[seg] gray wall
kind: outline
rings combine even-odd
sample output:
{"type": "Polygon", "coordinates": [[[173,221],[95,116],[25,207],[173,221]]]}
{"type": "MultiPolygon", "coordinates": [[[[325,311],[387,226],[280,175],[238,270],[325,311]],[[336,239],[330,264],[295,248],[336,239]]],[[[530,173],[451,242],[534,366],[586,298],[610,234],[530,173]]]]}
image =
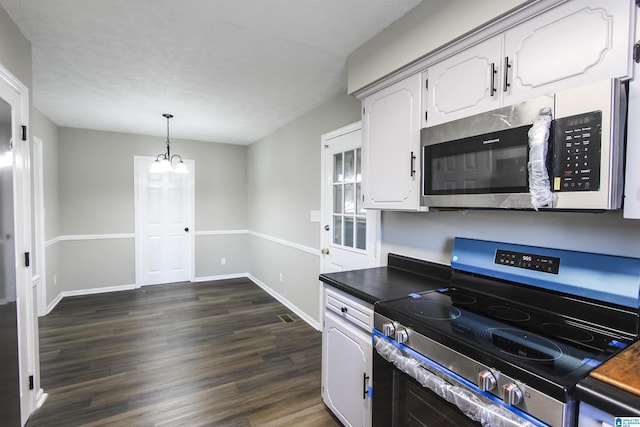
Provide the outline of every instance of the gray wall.
{"type": "MultiPolygon", "coordinates": [[[[248,223],[251,231],[320,251],[320,223],[310,221],[310,211],[320,209],[320,183],[321,135],[356,121],[360,120],[360,104],[355,98],[345,95],[340,95],[316,109],[300,117],[268,136],[249,146],[248,157],[248,223]]],[[[319,320],[319,256],[311,253],[295,249],[289,245],[276,242],[252,235],[249,240],[250,256],[250,273],[261,282],[292,303],[315,321],[319,320]],[[281,283],[280,272],[283,278],[281,283]]]]}
{"type": "Polygon", "coordinates": [[[487,0],[479,1],[457,0],[425,0],[382,32],[365,43],[351,54],[348,61],[348,92],[352,93],[433,51],[522,4],[530,0],[487,0]]]}
{"type": "MultiPolygon", "coordinates": [[[[47,271],[50,276],[57,275],[57,292],[48,292],[48,303],[61,291],[74,291],[116,286],[127,286],[135,283],[134,239],[129,237],[112,239],[100,237],[117,234],[133,234],[135,230],[133,156],[154,156],[165,149],[164,138],[61,127],[57,149],[59,222],[57,237],[62,236],[62,240],[54,244],[60,252],[52,256],[52,265],[47,261],[47,271]],[[90,235],[102,235],[94,239],[90,235]]],[[[187,159],[195,159],[195,187],[196,278],[242,274],[248,270],[246,234],[223,234],[231,230],[247,230],[246,147],[189,140],[172,140],[172,150],[187,159]],[[225,266],[220,265],[220,256],[228,258],[225,266]]]]}
{"type": "Polygon", "coordinates": [[[0,6],[0,64],[7,69],[28,88],[31,89],[32,83],[32,69],[31,44],[23,35],[17,26],[3,8],[0,6]]]}
{"type": "Polygon", "coordinates": [[[383,232],[382,247],[383,256],[391,252],[442,263],[448,265],[454,236],[583,251],[635,257],[640,257],[640,221],[622,219],[622,212],[587,213],[508,211],[470,211],[461,211],[415,213],[399,212],[384,212],[382,218],[382,228],[383,232]]]}

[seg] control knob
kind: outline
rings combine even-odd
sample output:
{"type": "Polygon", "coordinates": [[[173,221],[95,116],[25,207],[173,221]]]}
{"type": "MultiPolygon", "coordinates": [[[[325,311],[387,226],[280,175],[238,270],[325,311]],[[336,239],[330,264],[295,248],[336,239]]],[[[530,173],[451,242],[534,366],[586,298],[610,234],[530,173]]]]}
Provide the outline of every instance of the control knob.
{"type": "Polygon", "coordinates": [[[396,329],[395,324],[390,322],[388,322],[383,324],[383,332],[385,336],[392,337],[395,335],[396,329]]]}
{"type": "Polygon", "coordinates": [[[495,377],[492,372],[488,370],[484,370],[479,373],[478,378],[478,387],[483,391],[489,391],[493,390],[496,386],[497,382],[495,377]]]}
{"type": "Polygon", "coordinates": [[[522,391],[518,388],[516,384],[512,383],[504,385],[503,392],[503,400],[506,405],[516,405],[522,401],[523,396],[522,391]]]}
{"type": "Polygon", "coordinates": [[[409,332],[407,329],[403,328],[399,328],[396,332],[396,341],[399,343],[404,343],[408,341],[409,337],[409,332]]]}

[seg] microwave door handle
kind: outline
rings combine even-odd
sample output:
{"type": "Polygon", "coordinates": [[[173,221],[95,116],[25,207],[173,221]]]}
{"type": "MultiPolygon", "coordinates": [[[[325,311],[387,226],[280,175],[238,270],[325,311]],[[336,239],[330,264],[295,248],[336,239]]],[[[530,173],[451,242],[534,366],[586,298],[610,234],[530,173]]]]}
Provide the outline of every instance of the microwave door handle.
{"type": "Polygon", "coordinates": [[[416,156],[415,156],[413,151],[411,151],[410,156],[411,156],[410,161],[410,176],[413,177],[415,176],[415,164],[416,156]]]}

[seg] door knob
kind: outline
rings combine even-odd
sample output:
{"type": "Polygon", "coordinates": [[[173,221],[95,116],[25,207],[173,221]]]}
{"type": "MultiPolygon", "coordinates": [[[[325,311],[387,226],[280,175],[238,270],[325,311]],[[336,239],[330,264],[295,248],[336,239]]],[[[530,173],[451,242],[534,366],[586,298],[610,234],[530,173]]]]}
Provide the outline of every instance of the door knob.
{"type": "Polygon", "coordinates": [[[330,227],[328,224],[324,226],[324,229],[327,231],[331,230],[330,229],[330,227]]]}
{"type": "Polygon", "coordinates": [[[189,228],[187,227],[185,227],[184,230],[185,232],[189,232],[189,228]]]}
{"type": "Polygon", "coordinates": [[[322,254],[327,255],[329,254],[329,250],[328,248],[324,248],[321,250],[322,254]]]}

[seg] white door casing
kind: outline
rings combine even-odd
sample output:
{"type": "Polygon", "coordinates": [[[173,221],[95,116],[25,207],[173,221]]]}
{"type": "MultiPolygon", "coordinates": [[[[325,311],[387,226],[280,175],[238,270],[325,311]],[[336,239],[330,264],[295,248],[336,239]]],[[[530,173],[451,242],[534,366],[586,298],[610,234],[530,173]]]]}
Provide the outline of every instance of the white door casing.
{"type": "Polygon", "coordinates": [[[380,262],[379,255],[379,234],[380,212],[372,210],[367,211],[362,208],[361,164],[362,154],[359,158],[355,153],[362,149],[362,141],[361,122],[357,122],[323,135],[321,139],[322,148],[321,169],[322,173],[321,188],[321,244],[323,249],[320,268],[321,273],[378,266],[380,262]],[[363,235],[356,229],[366,220],[365,243],[364,248],[357,242],[363,235]],[[344,168],[345,173],[334,173],[337,164],[344,168]],[[343,160],[336,163],[336,156],[342,155],[343,160]],[[347,165],[353,160],[352,166],[347,165]],[[346,172],[348,168],[353,172],[346,172]],[[337,234],[343,236],[337,238],[337,234]]]}
{"type": "Polygon", "coordinates": [[[42,139],[33,136],[33,171],[34,181],[33,185],[34,193],[34,200],[35,244],[36,262],[35,269],[38,279],[34,276],[33,281],[38,283],[36,291],[37,299],[35,304],[37,316],[44,316],[47,310],[46,297],[46,258],[45,241],[44,182],[44,168],[43,145],[42,139]]]}
{"type": "Polygon", "coordinates": [[[0,66],[0,97],[10,105],[12,118],[11,123],[13,147],[13,164],[14,228],[16,271],[16,293],[18,344],[20,401],[21,423],[25,425],[29,416],[36,408],[36,395],[39,384],[39,370],[36,364],[36,353],[38,348],[37,321],[34,312],[32,285],[32,271],[30,266],[26,266],[25,253],[32,254],[31,245],[31,235],[32,227],[30,157],[29,140],[22,140],[24,125],[28,131],[29,116],[28,89],[7,70],[0,66]],[[34,388],[29,387],[29,376],[33,376],[34,388]]]}
{"type": "Polygon", "coordinates": [[[150,157],[134,156],[135,200],[135,216],[136,286],[192,281],[195,273],[194,258],[194,234],[195,214],[194,210],[195,160],[183,160],[189,170],[189,174],[163,173],[152,173],[148,170],[156,158],[150,157]]]}

